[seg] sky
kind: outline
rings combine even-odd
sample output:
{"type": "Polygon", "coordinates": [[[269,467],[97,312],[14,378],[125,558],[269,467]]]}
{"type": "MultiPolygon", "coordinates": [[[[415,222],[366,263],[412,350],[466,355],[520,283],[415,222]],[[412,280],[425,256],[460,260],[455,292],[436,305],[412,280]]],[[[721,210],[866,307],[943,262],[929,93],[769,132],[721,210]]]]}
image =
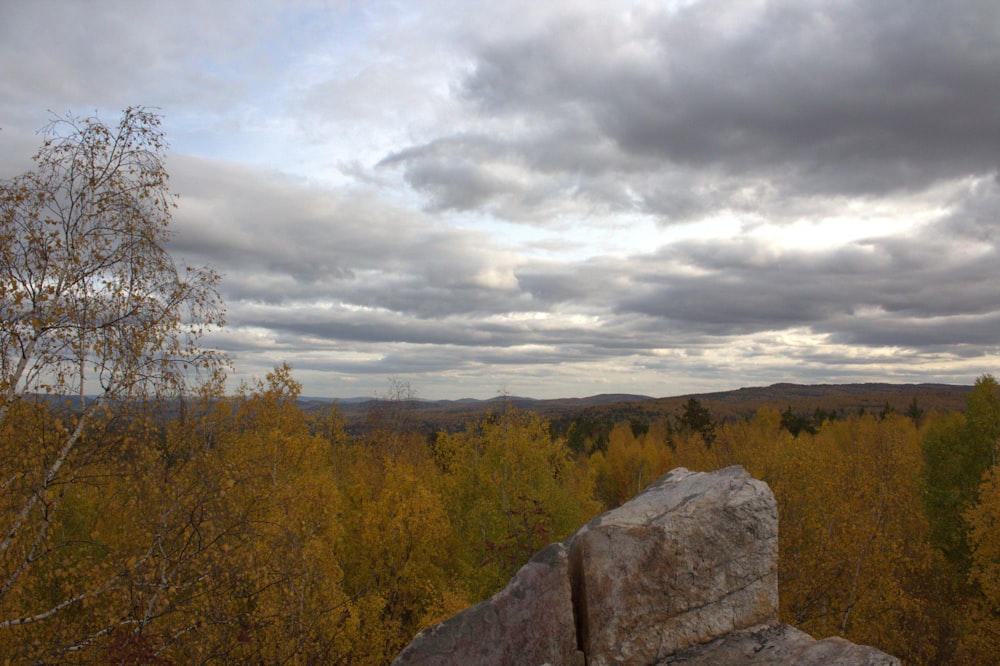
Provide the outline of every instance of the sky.
{"type": "Polygon", "coordinates": [[[177,200],[170,251],[182,262],[219,271],[228,324],[203,342],[231,354],[233,387],[287,361],[306,396],[382,396],[401,383],[424,399],[490,398],[501,394],[549,398],[628,392],[659,397],[777,383],[926,382],[969,384],[1000,362],[1000,4],[994,0],[639,0],[200,1],[0,0],[0,179],[25,171],[53,114],[94,115],[113,123],[130,104],[156,108],[171,146],[166,165],[177,200]]]}

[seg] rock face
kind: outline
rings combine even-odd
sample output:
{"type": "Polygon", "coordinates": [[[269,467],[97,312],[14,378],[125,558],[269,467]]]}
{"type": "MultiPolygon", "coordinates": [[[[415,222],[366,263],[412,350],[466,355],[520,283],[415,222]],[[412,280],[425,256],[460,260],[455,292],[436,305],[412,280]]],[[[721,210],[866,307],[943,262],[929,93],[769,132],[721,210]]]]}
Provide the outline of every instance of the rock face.
{"type": "Polygon", "coordinates": [[[692,664],[723,666],[741,664],[816,664],[863,665],[899,664],[898,660],[879,651],[835,638],[817,641],[794,628],[778,624],[777,543],[778,520],[775,499],[765,483],[753,479],[740,466],[709,473],[693,473],[681,467],[664,476],[626,504],[599,516],[566,540],[543,549],[520,570],[505,589],[489,599],[421,633],[396,657],[395,665],[546,664],[574,666],[692,664]]]}
{"type": "Polygon", "coordinates": [[[703,645],[679,652],[657,663],[656,666],[678,664],[687,666],[899,666],[899,660],[871,647],[857,645],[836,636],[818,641],[807,634],[788,625],[772,624],[758,629],[737,632],[703,645]]]}
{"type": "Polygon", "coordinates": [[[505,589],[488,599],[439,624],[420,633],[408,647],[394,660],[394,664],[510,665],[515,664],[584,664],[583,653],[578,651],[568,564],[569,554],[565,543],[555,543],[542,550],[520,569],[505,589]]]}

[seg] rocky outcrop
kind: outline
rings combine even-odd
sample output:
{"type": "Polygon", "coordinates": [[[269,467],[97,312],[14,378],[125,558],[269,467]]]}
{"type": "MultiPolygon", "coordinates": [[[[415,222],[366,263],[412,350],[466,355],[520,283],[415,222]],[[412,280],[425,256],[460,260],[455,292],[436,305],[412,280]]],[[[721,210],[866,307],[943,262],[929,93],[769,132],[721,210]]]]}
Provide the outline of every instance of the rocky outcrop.
{"type": "Polygon", "coordinates": [[[566,540],[543,549],[518,572],[503,592],[421,633],[396,658],[394,665],[537,664],[602,666],[608,664],[651,666],[662,664],[819,664],[864,665],[899,664],[898,660],[879,651],[835,638],[817,641],[802,632],[777,622],[777,509],[771,489],[738,466],[711,473],[694,473],[682,468],[672,471],[621,507],[601,515],[566,540]]]}

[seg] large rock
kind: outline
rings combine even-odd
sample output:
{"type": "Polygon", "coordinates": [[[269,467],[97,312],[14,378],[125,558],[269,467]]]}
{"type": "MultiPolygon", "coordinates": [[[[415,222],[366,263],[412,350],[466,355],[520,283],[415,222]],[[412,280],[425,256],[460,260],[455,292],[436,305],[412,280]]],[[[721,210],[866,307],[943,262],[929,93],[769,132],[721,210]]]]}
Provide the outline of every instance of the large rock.
{"type": "Polygon", "coordinates": [[[598,517],[573,537],[571,550],[581,639],[589,664],[650,664],[687,647],[709,641],[741,629],[776,621],[778,609],[777,581],[778,527],[776,500],[767,485],[751,478],[741,467],[731,467],[711,474],[674,470],[620,508],[598,517]]]}
{"type": "Polygon", "coordinates": [[[837,638],[817,641],[802,632],[777,623],[777,510],[771,489],[737,466],[710,473],[693,473],[679,467],[618,509],[602,514],[565,541],[542,550],[518,572],[506,588],[489,599],[421,633],[397,657],[394,664],[465,664],[598,666],[608,664],[647,666],[682,663],[727,666],[741,664],[787,664],[892,665],[900,662],[882,652],[837,638]]]}

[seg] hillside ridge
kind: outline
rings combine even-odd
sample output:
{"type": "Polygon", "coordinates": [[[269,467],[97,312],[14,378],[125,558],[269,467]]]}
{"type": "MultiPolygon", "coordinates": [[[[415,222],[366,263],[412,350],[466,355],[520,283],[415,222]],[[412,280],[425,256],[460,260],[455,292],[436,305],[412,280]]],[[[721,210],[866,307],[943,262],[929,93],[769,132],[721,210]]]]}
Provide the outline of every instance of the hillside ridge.
{"type": "MultiPolygon", "coordinates": [[[[936,383],[898,384],[888,383],[804,384],[782,382],[766,386],[744,387],[723,391],[685,394],[661,398],[627,393],[609,393],[580,398],[537,399],[525,397],[503,396],[480,400],[471,398],[448,400],[411,399],[401,403],[412,419],[424,430],[453,429],[505,406],[534,411],[560,425],[575,419],[614,420],[650,420],[679,414],[686,402],[693,398],[707,406],[718,421],[748,417],[763,406],[808,415],[819,409],[831,413],[881,412],[887,408],[903,413],[915,401],[923,411],[964,411],[964,396],[973,386],[936,383]]],[[[360,426],[376,406],[387,402],[378,398],[337,399],[305,397],[298,402],[307,411],[325,409],[334,403],[351,428],[360,426]]]]}

